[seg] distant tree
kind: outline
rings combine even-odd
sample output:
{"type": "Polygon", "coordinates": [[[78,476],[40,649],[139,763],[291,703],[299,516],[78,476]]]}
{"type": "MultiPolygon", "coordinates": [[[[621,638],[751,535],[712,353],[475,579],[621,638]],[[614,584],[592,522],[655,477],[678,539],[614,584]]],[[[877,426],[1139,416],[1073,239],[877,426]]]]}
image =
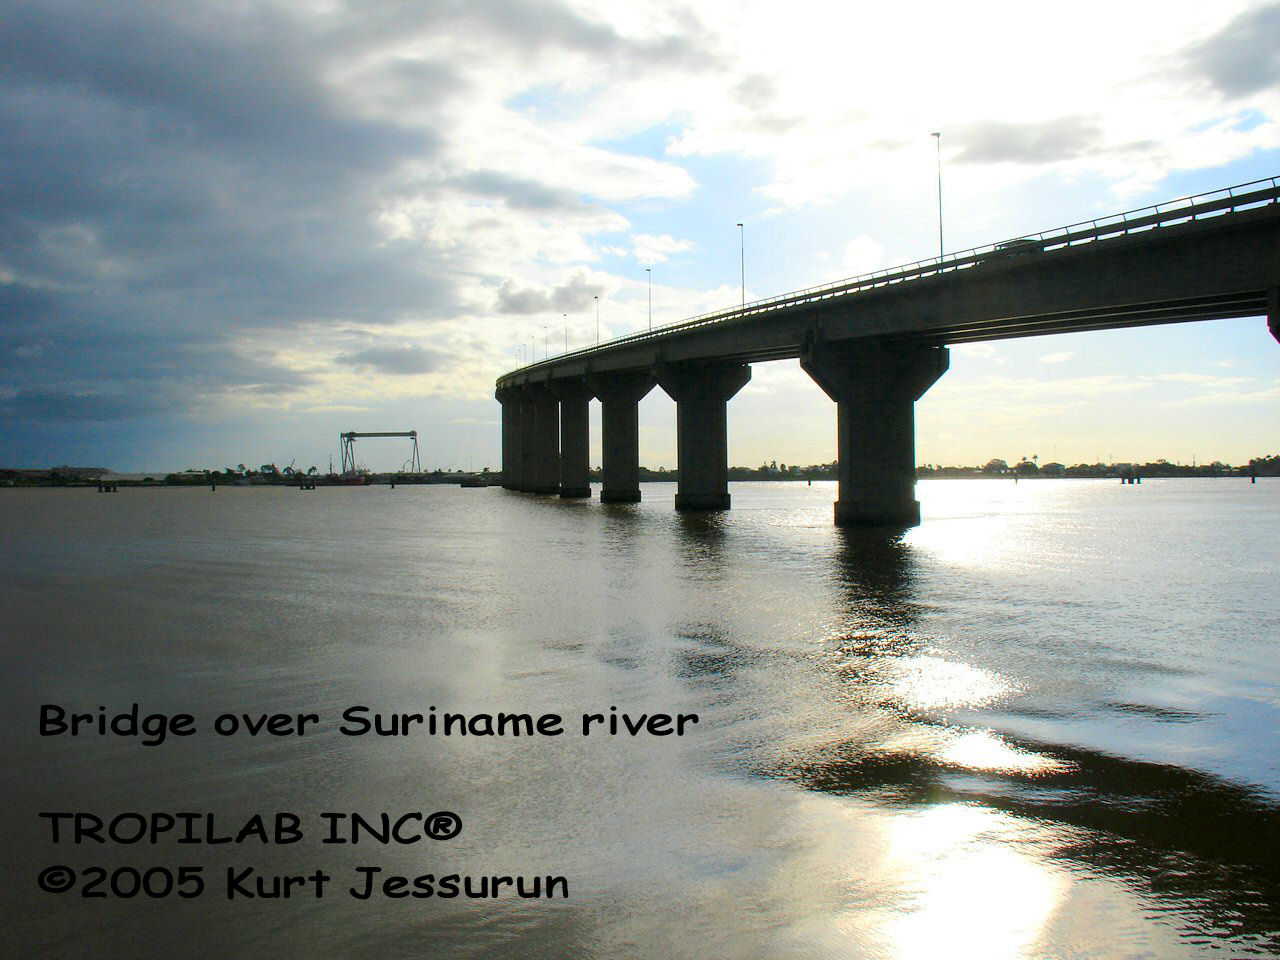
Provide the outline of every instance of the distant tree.
{"type": "Polygon", "coordinates": [[[308,468],[307,473],[308,476],[313,476],[318,473],[318,468],[314,464],[308,468]]]}
{"type": "Polygon", "coordinates": [[[1005,460],[1001,459],[993,458],[983,466],[982,470],[983,474],[1000,475],[1008,472],[1009,466],[1005,460]]]}
{"type": "Polygon", "coordinates": [[[1271,455],[1251,458],[1248,465],[1249,472],[1261,476],[1280,476],[1280,455],[1271,455]]]}

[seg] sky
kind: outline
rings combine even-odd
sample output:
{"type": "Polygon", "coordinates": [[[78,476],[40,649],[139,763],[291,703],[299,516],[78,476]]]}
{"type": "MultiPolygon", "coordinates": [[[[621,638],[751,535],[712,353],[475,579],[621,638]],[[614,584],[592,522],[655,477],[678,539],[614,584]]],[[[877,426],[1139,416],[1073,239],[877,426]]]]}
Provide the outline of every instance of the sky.
{"type": "MultiPolygon", "coordinates": [[[[0,36],[0,466],[97,465],[124,471],[271,463],[326,467],[341,431],[419,430],[425,467],[500,466],[496,377],[529,357],[595,341],[619,335],[647,326],[651,275],[653,323],[669,323],[739,301],[741,255],[750,300],[931,256],[938,250],[937,131],[941,133],[944,246],[953,251],[1280,173],[1280,3],[967,3],[574,2],[505,0],[120,3],[7,0],[0,36]]],[[[917,462],[970,465],[991,459],[1241,461],[1280,451],[1280,347],[1257,318],[954,346],[950,370],[917,405],[917,462]]],[[[792,361],[754,365],[752,382],[729,404],[731,464],[816,463],[835,459],[835,407],[792,361]]],[[[641,462],[675,466],[675,406],[658,388],[641,403],[641,462]]],[[[359,462],[375,470],[399,468],[410,453],[397,441],[362,442],[359,462]]],[[[599,463],[599,405],[593,403],[593,463],[599,463]]]]}

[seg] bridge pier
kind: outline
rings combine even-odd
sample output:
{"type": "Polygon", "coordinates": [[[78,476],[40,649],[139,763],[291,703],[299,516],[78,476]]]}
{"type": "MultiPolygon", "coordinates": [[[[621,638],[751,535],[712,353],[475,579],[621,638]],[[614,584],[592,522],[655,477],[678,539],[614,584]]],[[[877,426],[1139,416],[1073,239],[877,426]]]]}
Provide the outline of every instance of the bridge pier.
{"type": "Polygon", "coordinates": [[[563,498],[583,498],[591,496],[589,473],[589,402],[593,394],[583,379],[577,377],[548,382],[548,387],[560,400],[560,464],[559,495],[563,498]]]}
{"type": "Polygon", "coordinates": [[[532,442],[534,457],[532,492],[538,494],[558,494],[560,486],[559,412],[559,402],[554,393],[544,384],[529,386],[533,411],[533,431],[532,442]]]}
{"type": "Polygon", "coordinates": [[[520,464],[519,407],[520,401],[518,388],[499,388],[494,392],[501,406],[501,424],[502,488],[515,491],[519,486],[520,464]]]}
{"type": "Polygon", "coordinates": [[[638,502],[642,499],[639,486],[638,422],[638,403],[656,384],[649,373],[623,372],[593,375],[587,379],[589,387],[602,404],[602,463],[603,481],[600,500],[605,503],[638,502]]]}
{"type": "Polygon", "coordinates": [[[842,343],[810,342],[801,349],[801,366],[838,405],[838,464],[839,498],[833,506],[836,526],[912,526],[920,523],[920,507],[915,494],[914,404],[948,368],[949,356],[946,346],[908,347],[842,343]]]}
{"type": "Polygon", "coordinates": [[[736,363],[682,363],[658,365],[654,370],[658,383],[677,405],[678,491],[675,498],[675,509],[680,510],[730,509],[730,495],[727,488],[727,402],[750,380],[751,370],[748,365],[736,363]]]}
{"type": "Polygon", "coordinates": [[[521,387],[516,405],[515,421],[516,435],[515,451],[518,455],[518,465],[516,490],[523,492],[532,492],[535,484],[536,469],[534,415],[535,405],[530,387],[521,387]]]}
{"type": "Polygon", "coordinates": [[[1273,338],[1280,342],[1280,288],[1269,288],[1268,293],[1268,306],[1267,310],[1268,326],[1273,338]]]}

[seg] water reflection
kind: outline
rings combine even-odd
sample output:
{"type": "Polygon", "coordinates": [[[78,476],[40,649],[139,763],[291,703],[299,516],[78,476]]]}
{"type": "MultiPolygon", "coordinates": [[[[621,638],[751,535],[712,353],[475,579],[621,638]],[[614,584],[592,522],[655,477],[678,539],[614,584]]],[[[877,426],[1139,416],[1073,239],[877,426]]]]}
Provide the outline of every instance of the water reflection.
{"type": "Polygon", "coordinates": [[[949,803],[932,805],[894,820],[888,854],[905,874],[917,878],[913,909],[889,921],[883,930],[901,958],[965,957],[984,958],[1017,958],[1027,956],[1043,935],[1065,897],[1071,882],[1065,871],[1014,845],[1016,828],[1001,817],[973,806],[949,803]]]}
{"type": "Polygon", "coordinates": [[[1124,882],[1143,898],[1151,915],[1190,920],[1201,932],[1270,950],[1280,949],[1280,805],[1266,792],[1178,765],[1150,763],[1083,748],[1016,737],[980,725],[955,723],[950,716],[959,710],[968,716],[1018,694],[1017,685],[996,671],[964,662],[927,633],[912,582],[917,562],[901,537],[843,531],[831,578],[847,594],[846,629],[824,643],[824,663],[843,689],[848,720],[842,737],[795,739],[766,762],[766,773],[799,783],[809,790],[870,801],[894,811],[886,857],[909,895],[902,911],[879,927],[897,956],[955,956],[964,945],[956,930],[982,931],[974,956],[1023,956],[1033,948],[1068,892],[1072,870],[1083,869],[1124,882]]]}
{"type": "Polygon", "coordinates": [[[727,537],[726,532],[727,518],[723,512],[699,511],[675,513],[673,522],[684,574],[692,580],[719,580],[723,574],[723,553],[727,537]]]}
{"type": "Polygon", "coordinates": [[[832,575],[833,582],[844,594],[855,622],[880,629],[905,627],[913,623],[919,614],[910,588],[916,562],[901,532],[872,529],[838,528],[834,533],[836,541],[832,575]]]}
{"type": "MultiPolygon", "coordinates": [[[[985,809],[1013,815],[1042,828],[1040,839],[1055,841],[1049,859],[1082,865],[1127,881],[1156,902],[1155,910],[1196,911],[1202,924],[1216,935],[1254,938],[1274,949],[1280,946],[1280,807],[1262,792],[1187,769],[1140,762],[1080,749],[1040,743],[1017,743],[1015,748],[1031,756],[1053,757],[1058,767],[1033,771],[992,769],[956,770],[939,759],[905,753],[868,755],[859,744],[845,744],[809,761],[800,761],[778,773],[817,791],[863,797],[909,809],[985,809]]],[[[965,842],[969,814],[923,820],[909,814],[904,830],[928,822],[937,849],[965,842]]]]}

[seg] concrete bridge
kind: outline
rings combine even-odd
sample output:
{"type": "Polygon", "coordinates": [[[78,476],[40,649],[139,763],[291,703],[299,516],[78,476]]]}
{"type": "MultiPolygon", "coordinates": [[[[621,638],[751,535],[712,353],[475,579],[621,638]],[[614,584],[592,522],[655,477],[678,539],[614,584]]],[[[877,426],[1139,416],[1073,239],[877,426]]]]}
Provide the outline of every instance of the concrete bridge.
{"type": "Polygon", "coordinates": [[[677,404],[678,488],[676,510],[728,509],[726,404],[750,379],[750,362],[795,358],[838,406],[839,497],[834,506],[838,525],[914,525],[920,516],[915,494],[914,404],[948,368],[947,344],[1155,324],[1266,315],[1272,335],[1280,342],[1280,180],[1272,178],[784,295],[620,338],[513,370],[497,380],[496,398],[502,403],[502,484],[509,489],[568,497],[588,497],[588,403],[593,396],[602,402],[603,502],[638,502],[638,402],[658,384],[677,404]]]}

